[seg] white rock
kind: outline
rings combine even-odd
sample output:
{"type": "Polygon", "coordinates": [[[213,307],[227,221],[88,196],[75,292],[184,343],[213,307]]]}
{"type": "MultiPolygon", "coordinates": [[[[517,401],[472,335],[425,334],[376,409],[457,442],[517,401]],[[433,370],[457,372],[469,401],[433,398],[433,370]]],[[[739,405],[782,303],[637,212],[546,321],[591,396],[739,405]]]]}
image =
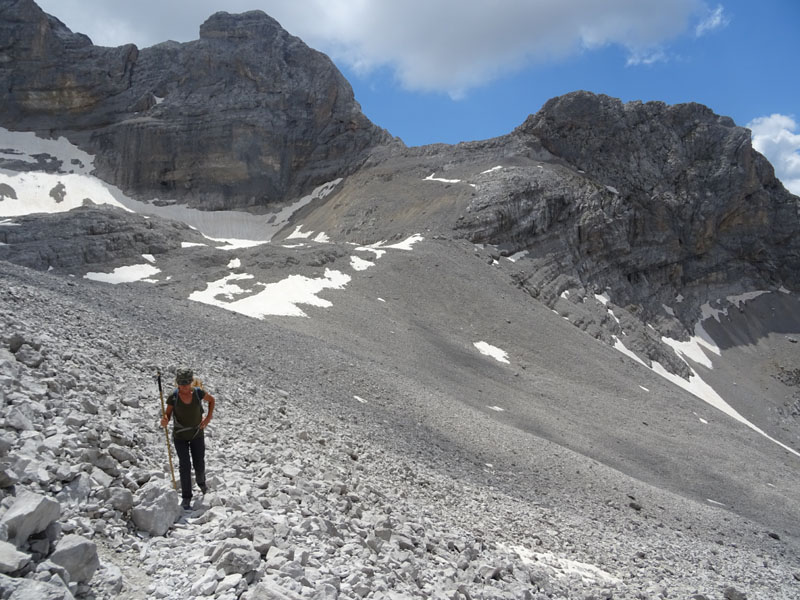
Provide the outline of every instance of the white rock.
{"type": "Polygon", "coordinates": [[[261,565],[261,555],[254,549],[235,548],[222,554],[218,565],[229,575],[235,573],[245,574],[251,571],[255,571],[261,565]]]}
{"type": "Polygon", "coordinates": [[[80,473],[76,478],[63,487],[56,497],[59,502],[70,505],[77,505],[85,503],[88,499],[91,489],[92,484],[91,479],[87,473],[80,473]]]}
{"type": "Polygon", "coordinates": [[[11,573],[17,571],[25,566],[29,562],[31,557],[28,554],[18,551],[14,545],[4,541],[0,541],[0,573],[11,573]]]}
{"type": "Polygon", "coordinates": [[[177,493],[165,482],[158,480],[149,482],[137,491],[134,500],[134,507],[132,511],[132,518],[135,525],[139,528],[153,535],[163,536],[178,519],[182,513],[177,493]]]}
{"type": "Polygon", "coordinates": [[[114,444],[113,444],[108,447],[108,451],[111,456],[119,462],[123,462],[127,461],[132,464],[136,464],[137,460],[136,456],[130,449],[114,444]]]}
{"type": "Polygon", "coordinates": [[[33,422],[17,407],[13,407],[5,414],[5,423],[7,427],[10,427],[19,431],[31,431],[35,429],[33,422]]]}
{"type": "Polygon", "coordinates": [[[16,547],[21,547],[30,535],[43,531],[54,521],[58,518],[61,512],[60,504],[54,500],[32,492],[24,491],[17,496],[13,504],[0,520],[0,525],[6,525],[8,532],[9,539],[13,538],[16,547]]]}
{"type": "Polygon", "coordinates": [[[235,573],[225,577],[217,586],[216,593],[219,594],[229,590],[237,587],[243,578],[241,574],[235,573]]]}
{"type": "Polygon", "coordinates": [[[109,494],[108,502],[114,509],[124,513],[130,510],[133,506],[134,497],[132,492],[125,488],[117,487],[113,487],[108,490],[109,494]]]}
{"type": "Polygon", "coordinates": [[[70,581],[84,583],[90,580],[100,564],[96,546],[93,542],[79,535],[69,534],[60,540],[49,560],[56,564],[64,567],[70,573],[70,581]]]}
{"type": "Polygon", "coordinates": [[[192,585],[191,590],[192,594],[199,595],[209,595],[214,594],[218,586],[218,581],[216,571],[213,567],[206,570],[204,575],[192,585]]]}

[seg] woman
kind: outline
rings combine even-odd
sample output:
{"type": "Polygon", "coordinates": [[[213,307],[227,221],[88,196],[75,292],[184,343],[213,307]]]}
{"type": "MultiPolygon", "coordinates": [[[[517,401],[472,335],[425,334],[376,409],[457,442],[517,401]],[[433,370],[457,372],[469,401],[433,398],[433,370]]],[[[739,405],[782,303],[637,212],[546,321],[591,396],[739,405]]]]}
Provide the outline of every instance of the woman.
{"type": "Polygon", "coordinates": [[[182,496],[182,508],[190,509],[192,494],[191,472],[194,465],[195,479],[202,493],[206,494],[204,430],[212,418],[215,402],[214,397],[199,387],[193,387],[194,376],[190,369],[179,369],[176,374],[177,389],[168,397],[166,410],[161,422],[161,427],[165,427],[174,414],[173,441],[178,457],[182,496]],[[208,402],[208,414],[203,418],[202,400],[208,402]]]}

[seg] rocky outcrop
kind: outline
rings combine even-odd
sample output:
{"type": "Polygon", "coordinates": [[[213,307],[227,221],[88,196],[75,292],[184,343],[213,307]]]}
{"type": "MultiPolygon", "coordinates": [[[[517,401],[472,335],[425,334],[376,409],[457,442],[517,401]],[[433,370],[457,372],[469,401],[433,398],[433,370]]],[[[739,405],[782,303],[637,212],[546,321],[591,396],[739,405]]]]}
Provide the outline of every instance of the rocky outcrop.
{"type": "Polygon", "coordinates": [[[534,180],[518,185],[494,208],[504,216],[487,235],[497,242],[509,242],[515,250],[529,249],[534,256],[547,252],[553,259],[567,265],[586,286],[606,291],[621,304],[643,305],[646,313],[661,305],[672,306],[679,295],[737,283],[753,287],[800,286],[800,200],[784,190],[766,159],[752,149],[749,131],[697,104],[668,106],[659,102],[625,104],[609,97],[579,92],[551,100],[539,112],[531,117],[513,134],[541,145],[568,165],[549,186],[534,180]],[[513,229],[529,219],[528,235],[521,236],[513,229]],[[542,239],[557,238],[556,243],[542,246],[542,239]]]}
{"type": "Polygon", "coordinates": [[[59,21],[41,11],[32,0],[4,2],[0,14],[0,56],[0,86],[9,91],[0,114],[0,124],[11,129],[63,135],[97,157],[96,166],[99,176],[140,197],[176,199],[205,209],[257,207],[280,202],[314,186],[351,172],[362,162],[369,148],[392,139],[385,131],[373,125],[361,112],[348,83],[328,58],[287,33],[276,21],[258,10],[239,15],[216,13],[201,26],[200,39],[187,43],[166,42],[140,51],[133,44],[115,48],[96,48],[85,35],[73,33],[59,21]]]}
{"type": "Polygon", "coordinates": [[[129,264],[133,260],[141,262],[142,254],[156,255],[180,249],[183,242],[202,243],[213,243],[183,223],[148,219],[142,216],[106,206],[91,206],[51,215],[38,214],[20,217],[10,224],[0,227],[0,260],[5,260],[36,269],[73,272],[89,265],[114,265],[129,264]]]}
{"type": "Polygon", "coordinates": [[[549,153],[551,157],[498,171],[478,189],[467,216],[460,219],[455,230],[474,241],[497,245],[505,255],[526,251],[517,279],[537,297],[553,306],[565,292],[582,290],[578,297],[605,292],[620,306],[627,307],[639,318],[653,321],[667,316],[662,306],[670,306],[686,326],[696,320],[698,308],[711,295],[744,288],[761,289],[800,285],[800,200],[783,188],[766,159],[751,148],[749,131],[697,104],[669,106],[659,102],[626,104],[605,96],[580,91],[550,101],[510,136],[536,154],[549,153]]]}

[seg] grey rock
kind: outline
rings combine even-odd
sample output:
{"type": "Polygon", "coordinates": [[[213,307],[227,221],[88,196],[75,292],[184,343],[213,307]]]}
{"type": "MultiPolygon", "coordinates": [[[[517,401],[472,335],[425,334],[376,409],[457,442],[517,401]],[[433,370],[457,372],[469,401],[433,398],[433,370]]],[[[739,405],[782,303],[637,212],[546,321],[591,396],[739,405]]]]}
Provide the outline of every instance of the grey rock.
{"type": "Polygon", "coordinates": [[[59,502],[70,505],[77,505],[85,503],[88,499],[91,492],[92,484],[91,477],[85,473],[80,474],[62,488],[62,490],[55,496],[59,502]]]}
{"type": "Polygon", "coordinates": [[[7,526],[9,539],[13,538],[15,545],[19,548],[25,543],[30,535],[44,531],[54,521],[58,518],[61,512],[60,504],[56,501],[41,495],[27,491],[23,491],[17,496],[9,509],[0,519],[0,523],[7,526]]]}
{"type": "Polygon", "coordinates": [[[30,418],[17,407],[13,407],[8,410],[5,416],[5,421],[7,426],[20,431],[31,431],[36,428],[30,418]]]}
{"type": "Polygon", "coordinates": [[[0,541],[0,573],[9,574],[18,571],[30,562],[31,558],[28,554],[18,551],[14,545],[4,541],[0,541]]]}
{"type": "Polygon", "coordinates": [[[16,360],[31,368],[37,368],[40,366],[44,359],[41,353],[27,344],[23,344],[15,354],[16,360]]]}
{"type": "Polygon", "coordinates": [[[177,493],[165,483],[157,480],[149,482],[137,491],[134,497],[134,506],[132,510],[132,518],[135,525],[140,529],[157,536],[164,535],[177,520],[182,513],[177,493]]]}
{"type": "Polygon", "coordinates": [[[724,589],[723,597],[727,600],[747,600],[747,595],[732,586],[724,589]]]}
{"type": "Polygon", "coordinates": [[[97,404],[88,398],[81,398],[81,405],[86,413],[94,415],[98,414],[99,408],[97,404]]]}
{"type": "Polygon", "coordinates": [[[220,557],[218,565],[227,575],[235,573],[245,574],[257,570],[261,562],[261,555],[254,549],[234,548],[223,553],[220,557]]]}
{"type": "Polygon", "coordinates": [[[264,580],[251,587],[241,596],[241,600],[257,600],[267,598],[274,600],[301,600],[303,596],[281,587],[273,581],[268,580],[264,580]]]}
{"type": "Polygon", "coordinates": [[[232,589],[235,589],[243,579],[242,575],[238,573],[234,573],[224,577],[219,583],[215,591],[219,594],[232,589]]]}
{"type": "Polygon", "coordinates": [[[109,494],[108,502],[116,510],[126,513],[132,509],[134,501],[133,493],[129,490],[125,488],[112,487],[108,490],[109,494]]]}
{"type": "Polygon", "coordinates": [[[14,440],[4,432],[0,432],[0,457],[8,455],[9,450],[14,446],[14,440]]]}
{"type": "MultiPolygon", "coordinates": [[[[0,258],[38,270],[70,270],[86,265],[130,264],[132,260],[141,261],[144,253],[158,255],[168,251],[180,249],[182,241],[202,242],[203,238],[184,224],[175,222],[150,221],[142,216],[104,205],[79,208],[65,213],[19,217],[17,221],[20,226],[12,228],[0,228],[0,241],[7,245],[0,246],[0,258]],[[86,236],[80,232],[92,231],[94,235],[86,236]]],[[[88,414],[97,414],[96,405],[88,399],[88,414]]]]}
{"type": "Polygon", "coordinates": [[[19,478],[15,471],[9,466],[4,464],[0,464],[0,489],[10,487],[16,484],[19,480],[19,478]]]}
{"type": "MultiPolygon", "coordinates": [[[[0,38],[11,42],[3,49],[7,59],[0,71],[0,87],[12,90],[0,113],[0,124],[19,130],[40,130],[67,137],[92,153],[102,150],[95,163],[99,175],[128,191],[151,197],[178,198],[210,209],[264,205],[283,201],[355,169],[372,146],[392,140],[386,132],[372,124],[361,112],[350,86],[328,57],[307,47],[302,41],[284,31],[276,21],[258,10],[242,14],[215,13],[200,28],[200,39],[182,44],[167,42],[140,50],[131,44],[115,48],[94,47],[85,35],[75,34],[27,0],[15,3],[0,23],[0,38]],[[13,69],[22,63],[30,68],[13,69]]],[[[70,165],[51,165],[46,168],[68,170],[70,165]]]]}
{"type": "Polygon", "coordinates": [[[63,567],[69,572],[70,580],[83,583],[88,582],[99,567],[100,563],[95,543],[79,535],[70,534],[63,537],[58,543],[55,550],[48,559],[54,563],[63,567]]]}
{"type": "Polygon", "coordinates": [[[275,543],[275,529],[270,525],[264,525],[266,526],[256,527],[253,531],[253,541],[252,539],[253,546],[263,557],[275,543]]]}
{"type": "Polygon", "coordinates": [[[108,447],[109,454],[119,462],[123,462],[127,461],[131,464],[136,464],[137,460],[136,455],[130,449],[114,444],[113,444],[108,447]]]}
{"type": "Polygon", "coordinates": [[[0,574],[0,590],[4,593],[3,598],[10,600],[74,600],[74,596],[66,586],[57,578],[58,583],[19,578],[13,578],[0,574]]]}

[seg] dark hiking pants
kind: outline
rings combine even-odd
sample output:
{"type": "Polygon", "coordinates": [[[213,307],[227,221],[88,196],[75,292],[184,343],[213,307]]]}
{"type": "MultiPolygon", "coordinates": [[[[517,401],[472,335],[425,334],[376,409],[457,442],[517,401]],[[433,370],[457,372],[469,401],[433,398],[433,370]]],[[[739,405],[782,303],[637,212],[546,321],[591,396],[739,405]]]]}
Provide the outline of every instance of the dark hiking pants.
{"type": "Polygon", "coordinates": [[[179,469],[181,485],[182,498],[187,499],[192,497],[192,482],[191,477],[192,467],[194,467],[195,477],[197,484],[201,487],[205,485],[205,448],[203,432],[201,431],[195,439],[191,440],[174,440],[174,444],[179,460],[179,469]]]}

